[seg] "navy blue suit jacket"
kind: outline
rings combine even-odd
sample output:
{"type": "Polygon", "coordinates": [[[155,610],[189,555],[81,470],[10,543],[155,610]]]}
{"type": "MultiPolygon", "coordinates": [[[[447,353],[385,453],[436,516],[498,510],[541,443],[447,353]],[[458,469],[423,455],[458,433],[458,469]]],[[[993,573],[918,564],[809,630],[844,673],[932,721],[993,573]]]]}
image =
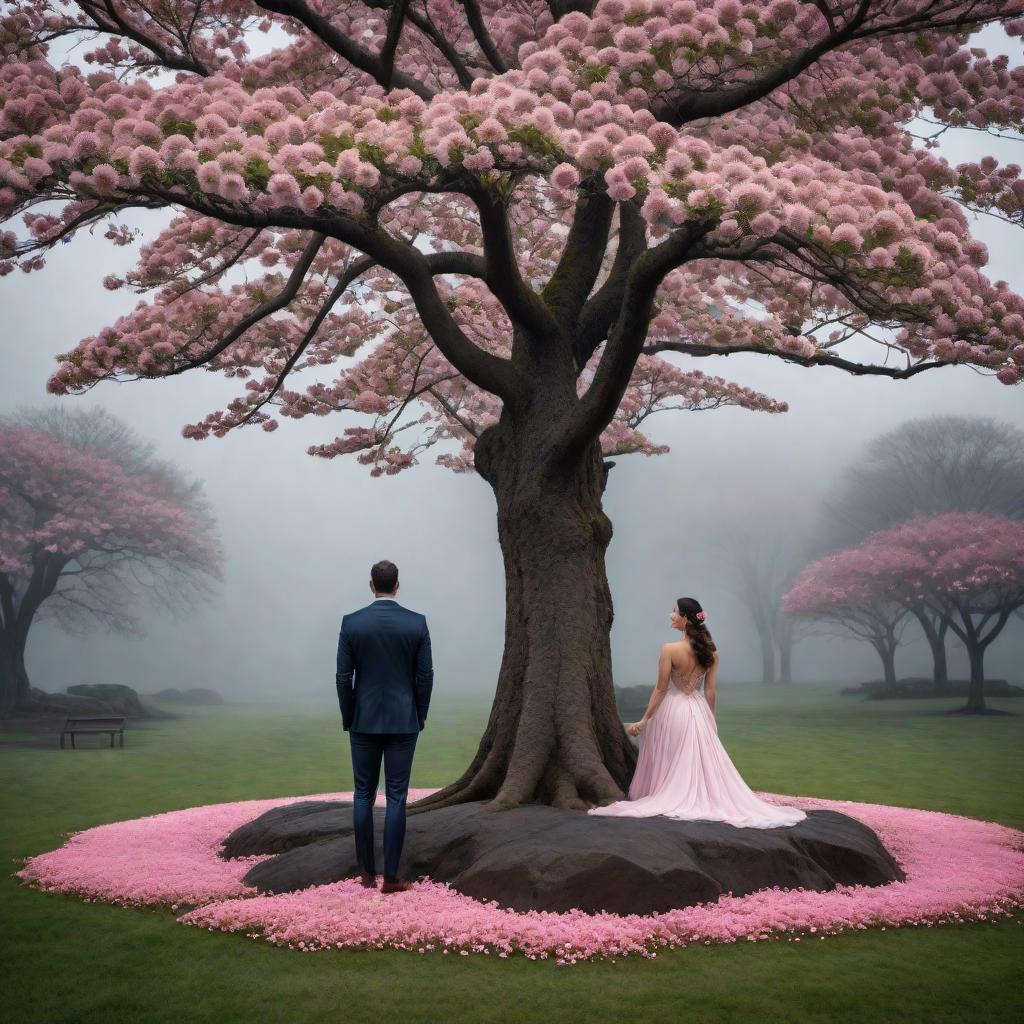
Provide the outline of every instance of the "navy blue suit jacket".
{"type": "Polygon", "coordinates": [[[344,730],[373,733],[409,733],[421,731],[424,727],[432,691],[433,677],[431,644],[425,616],[400,606],[396,600],[383,599],[343,616],[338,640],[336,683],[344,730]]]}

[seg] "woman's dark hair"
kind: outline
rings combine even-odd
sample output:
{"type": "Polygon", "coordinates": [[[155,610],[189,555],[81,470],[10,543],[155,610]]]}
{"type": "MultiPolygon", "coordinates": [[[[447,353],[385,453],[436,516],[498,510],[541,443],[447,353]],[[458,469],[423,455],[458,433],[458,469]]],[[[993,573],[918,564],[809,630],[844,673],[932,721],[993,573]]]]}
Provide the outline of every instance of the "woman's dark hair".
{"type": "Polygon", "coordinates": [[[696,616],[704,610],[696,599],[688,597],[677,598],[677,609],[680,616],[685,620],[684,625],[685,631],[693,649],[699,665],[705,670],[711,667],[714,660],[713,653],[716,647],[709,632],[703,622],[696,616]]]}
{"type": "Polygon", "coordinates": [[[371,579],[376,593],[393,593],[398,581],[398,569],[393,563],[385,559],[374,564],[371,569],[371,579]]]}

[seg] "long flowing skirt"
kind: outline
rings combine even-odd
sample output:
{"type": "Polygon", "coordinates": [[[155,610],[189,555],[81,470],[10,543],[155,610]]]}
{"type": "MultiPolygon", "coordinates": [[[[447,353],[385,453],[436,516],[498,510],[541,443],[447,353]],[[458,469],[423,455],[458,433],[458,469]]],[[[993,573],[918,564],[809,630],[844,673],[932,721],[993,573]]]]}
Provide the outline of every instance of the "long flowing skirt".
{"type": "Polygon", "coordinates": [[[790,826],[804,819],[807,813],[797,807],[776,805],[762,800],[747,786],[719,739],[716,721],[702,690],[686,693],[670,684],[668,692],[641,734],[637,766],[625,800],[588,810],[593,815],[643,817],[660,815],[679,819],[721,821],[739,827],[770,828],[790,826]]]}

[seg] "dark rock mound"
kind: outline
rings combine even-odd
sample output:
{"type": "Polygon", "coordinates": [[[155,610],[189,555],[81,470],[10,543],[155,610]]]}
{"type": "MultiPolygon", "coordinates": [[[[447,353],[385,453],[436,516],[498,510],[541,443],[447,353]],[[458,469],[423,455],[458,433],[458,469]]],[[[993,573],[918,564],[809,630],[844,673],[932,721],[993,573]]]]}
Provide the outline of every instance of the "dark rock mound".
{"type": "Polygon", "coordinates": [[[131,720],[173,718],[178,716],[143,704],[136,690],[128,686],[120,684],[81,684],[67,687],[66,693],[49,693],[33,688],[30,693],[37,712],[70,716],[123,716],[131,720]]]}
{"type": "MultiPolygon", "coordinates": [[[[882,885],[906,877],[873,831],[855,819],[831,810],[813,810],[795,826],[764,830],[705,821],[679,821],[662,817],[612,818],[534,805],[493,813],[478,802],[409,815],[401,871],[411,879],[427,876],[471,897],[514,909],[648,914],[714,900],[727,891],[739,895],[775,886],[828,891],[840,884],[882,885]]],[[[303,801],[274,809],[233,831],[224,842],[221,857],[276,855],[251,867],[244,880],[264,892],[287,892],[358,876],[359,868],[353,851],[351,802],[303,801]]],[[[376,867],[382,868],[383,808],[375,808],[376,867]]]]}
{"type": "Polygon", "coordinates": [[[176,688],[167,688],[152,695],[153,699],[166,703],[201,705],[223,705],[223,698],[217,691],[207,688],[191,688],[183,691],[176,688]]]}
{"type": "Polygon", "coordinates": [[[151,694],[151,698],[166,703],[182,703],[182,691],[176,688],[167,688],[151,694]]]}
{"type": "Polygon", "coordinates": [[[71,696],[86,698],[106,707],[113,713],[137,717],[145,712],[138,694],[133,688],[119,684],[82,684],[67,687],[66,692],[71,696]]]}
{"type": "Polygon", "coordinates": [[[183,703],[198,705],[221,705],[224,703],[223,698],[220,693],[212,689],[206,688],[191,688],[184,691],[182,697],[183,703]]]}
{"type": "Polygon", "coordinates": [[[627,687],[614,686],[614,690],[617,709],[624,721],[635,721],[643,715],[648,705],[651,693],[651,685],[640,685],[627,687]]]}
{"type": "MultiPolygon", "coordinates": [[[[894,684],[887,684],[881,680],[875,680],[845,687],[839,691],[844,695],[857,695],[872,699],[889,699],[955,697],[968,697],[970,686],[969,680],[950,680],[941,690],[937,690],[933,679],[924,677],[906,677],[897,680],[894,684]]],[[[1013,684],[1004,679],[986,679],[984,685],[984,693],[986,697],[1024,697],[1024,687],[1013,684]]]]}

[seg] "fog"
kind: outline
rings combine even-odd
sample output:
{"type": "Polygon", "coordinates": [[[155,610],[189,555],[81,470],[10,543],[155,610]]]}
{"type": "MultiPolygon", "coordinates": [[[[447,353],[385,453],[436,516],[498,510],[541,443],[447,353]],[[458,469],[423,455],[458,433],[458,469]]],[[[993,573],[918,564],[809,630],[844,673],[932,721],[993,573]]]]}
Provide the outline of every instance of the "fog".
{"type": "MultiPolygon", "coordinates": [[[[183,439],[180,431],[238,394],[239,384],[199,370],[166,381],[104,382],[85,395],[55,398],[44,391],[56,357],[132,308],[140,297],[102,289],[103,276],[123,273],[135,264],[138,244],[121,249],[83,231],[50,254],[45,270],[0,279],[3,331],[0,343],[0,412],[9,413],[24,405],[103,406],[130,424],[160,452],[202,481],[218,519],[226,554],[225,580],[214,600],[177,619],[156,608],[146,612],[146,636],[131,640],[97,631],[82,640],[42,623],[30,635],[27,666],[34,685],[51,692],[81,682],[122,682],[145,692],[169,686],[212,686],[231,698],[334,703],[334,657],[340,616],[369,602],[369,566],[384,557],[400,566],[400,603],[427,615],[433,642],[436,696],[492,693],[501,656],[504,585],[491,491],[482,479],[437,468],[429,451],[423,463],[394,477],[375,478],[352,458],[323,461],[304,454],[307,445],[331,439],[360,416],[285,420],[274,434],[247,428],[201,442],[183,439]]],[[[790,412],[773,416],[733,408],[697,413],[662,412],[646,423],[654,440],[673,447],[669,455],[619,457],[610,474],[604,505],[615,526],[607,562],[615,608],[612,644],[617,685],[654,684],[659,644],[675,638],[667,619],[674,598],[688,594],[702,601],[722,658],[720,688],[757,677],[760,665],[756,635],[740,603],[723,551],[727,523],[749,518],[768,547],[804,529],[819,511],[822,496],[873,437],[911,418],[938,413],[981,414],[1024,428],[1022,392],[966,368],[944,368],[904,381],[854,377],[826,368],[805,369],[757,354],[677,361],[739,382],[789,402],[790,412]]],[[[877,679],[878,658],[867,643],[821,636],[800,642],[793,658],[796,681],[877,679]]],[[[990,246],[989,274],[1024,290],[1017,232],[992,218],[977,218],[975,234],[990,246]]],[[[987,675],[1019,681],[1024,627],[1014,619],[986,656],[987,675]]],[[[948,132],[940,150],[955,163],[987,151],[1012,161],[1011,144],[974,134],[948,132]]],[[[922,638],[896,655],[899,675],[929,675],[932,661],[922,638]]],[[[121,218],[151,239],[169,214],[148,211],[121,218]]],[[[964,678],[968,667],[961,645],[949,643],[951,676],[964,678]]]]}

